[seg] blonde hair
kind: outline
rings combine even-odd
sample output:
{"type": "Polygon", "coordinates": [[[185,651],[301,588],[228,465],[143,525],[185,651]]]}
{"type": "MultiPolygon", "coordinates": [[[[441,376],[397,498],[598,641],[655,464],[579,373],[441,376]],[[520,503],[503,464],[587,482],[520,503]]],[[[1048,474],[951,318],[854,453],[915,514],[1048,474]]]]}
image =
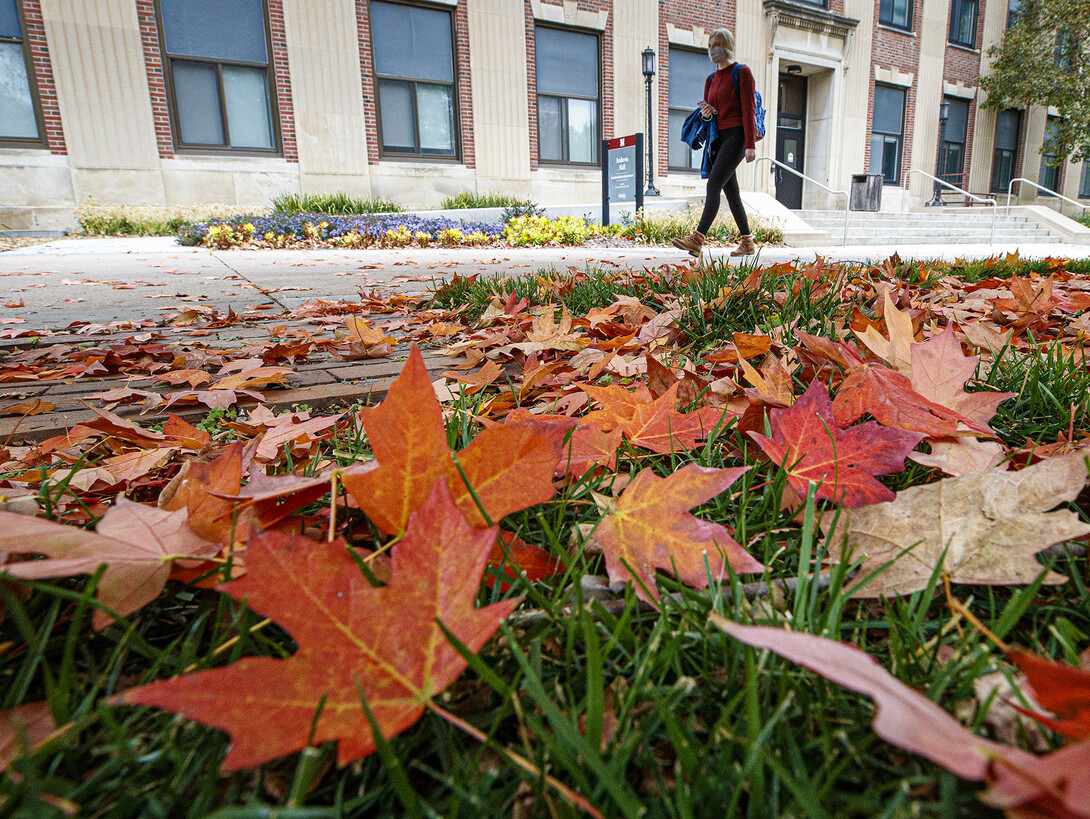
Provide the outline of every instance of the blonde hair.
{"type": "Polygon", "coordinates": [[[735,55],[735,42],[733,36],[729,30],[725,29],[715,29],[709,36],[709,43],[712,38],[718,35],[724,40],[725,46],[727,53],[728,59],[733,59],[735,55]]]}

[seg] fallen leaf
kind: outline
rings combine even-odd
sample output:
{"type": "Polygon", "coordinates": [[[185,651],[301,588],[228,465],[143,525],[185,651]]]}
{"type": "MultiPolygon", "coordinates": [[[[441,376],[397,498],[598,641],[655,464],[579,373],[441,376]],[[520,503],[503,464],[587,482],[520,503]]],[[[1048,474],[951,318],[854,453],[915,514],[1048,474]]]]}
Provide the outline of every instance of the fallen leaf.
{"type": "Polygon", "coordinates": [[[247,555],[248,575],[221,587],[223,591],[286,628],[300,648],[288,659],[249,657],[227,666],[133,688],[110,701],[114,704],[147,705],[167,709],[229,733],[233,742],[222,766],[225,771],[245,769],[314,744],[339,739],[337,758],[342,766],[375,750],[372,730],[360,703],[365,699],[383,736],[390,737],[412,726],[428,704],[462,673],[467,663],[446,639],[438,620],[473,651],[479,651],[519,601],[510,599],[477,610],[474,605],[489,552],[495,542],[497,529],[474,530],[456,507],[444,481],[438,481],[425,504],[413,514],[403,538],[394,549],[391,581],[386,587],[372,588],[341,541],[319,543],[302,537],[265,533],[252,540],[247,555]]]}
{"type": "Polygon", "coordinates": [[[719,580],[727,576],[727,563],[736,572],[760,572],[764,567],[738,544],[723,525],[695,518],[688,510],[723,492],[748,468],[715,469],[689,464],[665,478],[658,477],[649,469],[642,470],[622,492],[613,512],[604,516],[597,526],[595,537],[603,547],[608,575],[613,580],[634,580],[637,597],[650,601],[659,599],[654,574],[656,569],[675,572],[680,580],[696,588],[706,588],[709,576],[719,580]]]}
{"type": "MultiPolygon", "coordinates": [[[[851,510],[841,515],[836,530],[830,533],[827,519],[821,525],[827,534],[832,561],[845,559],[844,534],[856,558],[864,556],[859,575],[865,577],[888,561],[894,562],[855,594],[864,597],[901,595],[925,588],[939,563],[951,582],[984,585],[1030,584],[1043,570],[1033,556],[1050,545],[1090,533],[1090,526],[1079,521],[1077,513],[1068,510],[1048,511],[1076,497],[1088,481],[1084,452],[1052,458],[1014,473],[994,468],[901,491],[894,502],[851,510]]],[[[1045,583],[1061,583],[1066,579],[1053,571],[1046,576],[1045,583]]]]}
{"type": "Polygon", "coordinates": [[[748,433],[771,460],[786,469],[788,483],[804,498],[811,482],[817,484],[816,497],[842,502],[848,508],[894,500],[895,494],[873,476],[903,470],[905,457],[924,436],[920,433],[882,427],[872,421],[843,430],[836,423],[827,389],[823,383],[815,381],[789,409],[774,409],[769,412],[773,438],[752,431],[748,433]]]}
{"type": "MultiPolygon", "coordinates": [[[[3,570],[13,578],[36,579],[94,573],[102,563],[108,565],[96,589],[96,598],[122,616],[132,613],[157,597],[168,579],[172,562],[183,558],[198,559],[214,556],[221,547],[196,535],[188,526],[185,512],[170,512],[138,504],[121,497],[101,519],[93,532],[36,518],[0,512],[0,547],[3,551],[45,554],[49,559],[6,564],[3,570]]],[[[102,629],[114,621],[105,611],[96,610],[92,622],[95,629],[102,629]]]]}

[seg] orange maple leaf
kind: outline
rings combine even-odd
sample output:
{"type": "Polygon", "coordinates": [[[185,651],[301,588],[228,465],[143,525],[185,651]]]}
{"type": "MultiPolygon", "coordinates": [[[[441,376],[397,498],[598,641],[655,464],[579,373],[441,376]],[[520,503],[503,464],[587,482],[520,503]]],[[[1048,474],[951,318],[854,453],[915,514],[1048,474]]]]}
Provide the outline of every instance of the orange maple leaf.
{"type": "Polygon", "coordinates": [[[341,540],[321,544],[303,537],[266,532],[252,540],[247,554],[249,574],[219,588],[287,629],[300,649],[290,658],[249,657],[223,668],[208,670],[135,688],[111,699],[112,704],[148,705],[173,711],[231,734],[232,744],[222,766],[227,771],[245,769],[314,744],[339,739],[338,763],[344,765],[375,750],[371,727],[360,701],[365,699],[383,736],[390,737],[414,725],[428,704],[462,673],[467,663],[447,640],[437,620],[474,652],[479,651],[519,601],[512,598],[477,610],[474,605],[488,555],[496,539],[497,529],[475,530],[457,508],[444,481],[439,480],[424,505],[413,514],[404,537],[394,549],[390,585],[372,589],[341,540]]]}
{"type": "Polygon", "coordinates": [[[651,400],[649,389],[642,387],[633,392],[615,385],[604,387],[584,386],[583,390],[594,400],[602,405],[603,409],[589,413],[581,422],[597,424],[606,432],[619,427],[631,444],[659,454],[666,454],[695,448],[699,440],[707,438],[724,416],[724,410],[707,406],[686,414],[676,411],[677,395],[681,385],[678,381],[657,399],[651,400]]]}
{"type": "Polygon", "coordinates": [[[359,414],[379,467],[362,474],[344,474],[343,486],[373,523],[388,534],[403,531],[412,512],[421,506],[439,477],[447,478],[455,502],[474,526],[481,527],[516,511],[548,500],[555,492],[552,475],[560,459],[566,427],[530,421],[487,428],[454,458],[449,448],[441,409],[418,348],[414,344],[408,362],[391,386],[384,401],[376,407],[362,409],[359,414]],[[474,493],[491,520],[486,522],[473,497],[474,493]]]}
{"type": "Polygon", "coordinates": [[[658,600],[658,594],[654,579],[655,569],[676,571],[679,579],[696,588],[706,588],[709,575],[720,580],[727,575],[727,563],[737,572],[760,572],[764,567],[738,544],[724,526],[694,517],[688,510],[723,492],[750,467],[715,469],[689,464],[665,478],[658,477],[649,469],[642,470],[622,492],[616,510],[603,518],[595,531],[595,537],[602,545],[609,577],[614,580],[636,580],[636,593],[642,600],[658,600]]]}

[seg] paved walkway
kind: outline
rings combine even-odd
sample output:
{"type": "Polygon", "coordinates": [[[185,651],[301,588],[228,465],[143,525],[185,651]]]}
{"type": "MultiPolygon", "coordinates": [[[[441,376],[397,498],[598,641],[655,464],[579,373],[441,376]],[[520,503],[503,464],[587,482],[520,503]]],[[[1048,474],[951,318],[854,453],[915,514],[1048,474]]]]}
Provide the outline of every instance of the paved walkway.
{"type": "MultiPolygon", "coordinates": [[[[687,253],[666,247],[590,248],[451,249],[226,251],[181,247],[171,238],[144,238],[63,240],[0,253],[0,327],[10,326],[15,318],[24,326],[60,329],[74,322],[152,319],[201,303],[223,310],[261,304],[289,308],[310,299],[355,299],[360,288],[410,293],[427,289],[435,281],[458,275],[522,274],[543,269],[584,268],[589,265],[639,268],[688,262],[687,253]]],[[[1029,245],[939,245],[801,248],[763,247],[759,258],[762,264],[821,258],[860,262],[884,259],[896,252],[903,258],[971,259],[1018,251],[1024,257],[1090,258],[1090,247],[1058,244],[1029,245]]],[[[731,261],[726,248],[712,248],[707,255],[731,261]]]]}

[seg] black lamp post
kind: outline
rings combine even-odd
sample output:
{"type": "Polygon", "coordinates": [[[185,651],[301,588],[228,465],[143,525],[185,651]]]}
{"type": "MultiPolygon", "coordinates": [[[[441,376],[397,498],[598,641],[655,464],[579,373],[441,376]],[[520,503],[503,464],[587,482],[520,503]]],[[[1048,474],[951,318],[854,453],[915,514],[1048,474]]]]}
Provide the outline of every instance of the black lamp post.
{"type": "MultiPolygon", "coordinates": [[[[940,109],[939,123],[940,127],[939,134],[939,147],[935,177],[942,179],[943,146],[949,111],[949,101],[944,99],[941,104],[940,109]]],[[[941,197],[943,186],[939,181],[935,181],[933,188],[933,199],[927,203],[927,206],[945,206],[946,204],[941,197]]]]}
{"type": "Polygon", "coordinates": [[[660,193],[654,184],[653,134],[652,90],[652,82],[655,75],[655,53],[651,46],[642,51],[642,70],[646,84],[647,106],[647,186],[644,196],[659,196],[660,193]]]}

